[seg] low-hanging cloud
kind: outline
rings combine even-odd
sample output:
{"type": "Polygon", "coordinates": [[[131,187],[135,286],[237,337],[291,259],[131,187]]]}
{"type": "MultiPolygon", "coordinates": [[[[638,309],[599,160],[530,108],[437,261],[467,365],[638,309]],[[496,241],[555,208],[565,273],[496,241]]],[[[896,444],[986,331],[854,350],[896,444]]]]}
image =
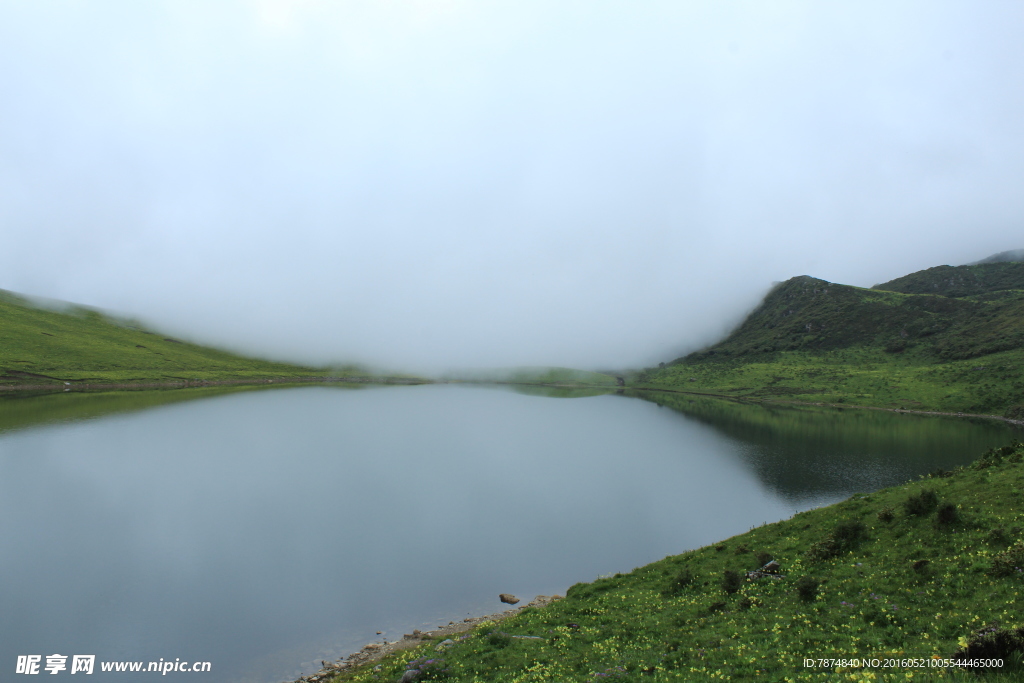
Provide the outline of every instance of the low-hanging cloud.
{"type": "Polygon", "coordinates": [[[0,287],[132,313],[185,337],[269,356],[313,362],[351,361],[418,370],[487,365],[562,365],[611,368],[656,363],[716,338],[753,306],[772,281],[803,274],[865,286],[933,265],[967,262],[1023,245],[1024,101],[1024,10],[1015,3],[860,3],[842,6],[808,2],[625,3],[471,2],[458,0],[169,2],[13,2],[0,9],[0,178],[0,287]]]}

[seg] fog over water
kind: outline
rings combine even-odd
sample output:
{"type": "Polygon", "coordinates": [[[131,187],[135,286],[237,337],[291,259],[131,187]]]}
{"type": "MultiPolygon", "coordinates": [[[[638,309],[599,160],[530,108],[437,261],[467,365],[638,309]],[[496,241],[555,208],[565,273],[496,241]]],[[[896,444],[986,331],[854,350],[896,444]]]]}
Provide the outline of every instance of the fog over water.
{"type": "Polygon", "coordinates": [[[358,361],[391,368],[430,371],[464,366],[557,365],[622,368],[667,360],[721,335],[755,304],[772,282],[803,273],[863,287],[933,265],[964,263],[1024,245],[1024,42],[1024,5],[1010,2],[866,2],[839,5],[808,2],[471,2],[463,0],[164,2],[0,2],[0,288],[78,302],[135,315],[182,337],[269,356],[314,362],[358,361]]]}

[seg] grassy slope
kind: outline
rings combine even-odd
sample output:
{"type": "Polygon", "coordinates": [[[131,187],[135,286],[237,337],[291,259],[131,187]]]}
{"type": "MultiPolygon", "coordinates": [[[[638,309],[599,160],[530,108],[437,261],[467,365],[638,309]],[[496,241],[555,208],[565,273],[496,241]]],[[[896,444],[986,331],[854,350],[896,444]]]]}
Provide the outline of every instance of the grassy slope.
{"type": "Polygon", "coordinates": [[[1009,290],[1024,290],[1024,262],[995,262],[961,266],[938,266],[904,276],[883,284],[876,285],[871,289],[918,294],[935,294],[957,297],[1009,290]]]}
{"type": "MultiPolygon", "coordinates": [[[[484,624],[447,647],[432,643],[391,656],[377,666],[336,676],[335,681],[396,681],[412,662],[436,659],[417,680],[537,682],[590,681],[612,678],[623,681],[782,680],[919,680],[933,678],[975,680],[971,674],[911,668],[869,672],[851,670],[829,673],[803,668],[803,657],[949,657],[970,642],[984,642],[974,634],[993,623],[1004,629],[1021,627],[1022,585],[1018,566],[1024,566],[1024,463],[1024,444],[991,452],[967,468],[803,513],[711,546],[664,559],[630,572],[571,587],[566,598],[540,610],[529,609],[497,626],[484,624]],[[780,562],[782,578],[747,578],[744,574],[771,558],[780,562]],[[938,499],[930,503],[921,493],[932,490],[938,499]],[[736,572],[739,580],[729,585],[726,572],[736,572]]],[[[1020,668],[994,677],[1000,680],[1020,680],[1020,668]]]]}
{"type": "Polygon", "coordinates": [[[69,382],[111,382],[256,379],[309,376],[323,374],[325,370],[248,358],[222,351],[175,340],[105,316],[95,310],[73,307],[63,312],[41,309],[12,294],[0,291],[0,385],[43,384],[69,382]]]}
{"type": "Polygon", "coordinates": [[[929,290],[933,283],[952,283],[949,295],[909,293],[852,287],[801,276],[778,285],[736,331],[717,345],[640,374],[633,385],[758,398],[782,397],[797,400],[887,407],[1024,416],[1024,288],[1024,269],[1024,263],[996,263],[952,268],[947,266],[914,274],[877,287],[929,290]]]}

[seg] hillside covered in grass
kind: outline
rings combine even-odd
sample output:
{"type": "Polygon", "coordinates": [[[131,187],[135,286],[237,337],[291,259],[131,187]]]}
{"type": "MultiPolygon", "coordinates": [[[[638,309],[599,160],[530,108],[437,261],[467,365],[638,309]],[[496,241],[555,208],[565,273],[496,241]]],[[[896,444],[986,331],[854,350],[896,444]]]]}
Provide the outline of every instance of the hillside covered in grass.
{"type": "Polygon", "coordinates": [[[978,680],[970,670],[936,665],[935,659],[1003,659],[1005,667],[980,680],[1020,681],[1024,634],[1022,573],[1024,566],[1024,443],[992,450],[969,466],[870,494],[857,494],[837,505],[808,511],[707,547],[672,556],[630,572],[575,585],[564,599],[542,609],[528,609],[499,623],[484,624],[465,635],[390,656],[375,666],[339,674],[333,681],[506,681],[515,683],[614,680],[638,682],[724,680],[774,681],[817,680],[978,680]],[[874,659],[897,664],[889,669],[836,664],[805,666],[804,659],[874,659]]]}
{"type": "Polygon", "coordinates": [[[871,289],[916,294],[938,294],[949,297],[960,297],[1012,290],[1024,290],[1024,262],[994,261],[962,266],[938,266],[914,273],[876,286],[871,289]]]}
{"type": "Polygon", "coordinates": [[[167,382],[200,380],[205,381],[306,377],[323,374],[324,370],[250,358],[182,341],[145,329],[139,325],[115,319],[89,308],[69,306],[60,310],[43,309],[12,293],[0,291],[0,385],[6,387],[95,383],[167,382]]]}
{"type": "Polygon", "coordinates": [[[1024,418],[1024,262],[1001,261],[966,266],[933,268],[866,289],[800,276],[777,285],[734,332],[718,344],[639,374],[633,385],[756,398],[772,398],[886,407],[994,414],[1024,418]]]}

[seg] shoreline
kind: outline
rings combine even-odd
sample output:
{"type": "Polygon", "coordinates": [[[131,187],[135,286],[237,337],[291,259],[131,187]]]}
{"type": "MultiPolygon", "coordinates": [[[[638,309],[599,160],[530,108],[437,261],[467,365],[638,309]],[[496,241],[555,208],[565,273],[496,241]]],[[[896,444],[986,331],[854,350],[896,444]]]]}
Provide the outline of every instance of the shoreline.
{"type": "Polygon", "coordinates": [[[322,668],[315,673],[304,675],[287,683],[323,683],[338,674],[357,669],[394,653],[414,648],[424,643],[438,641],[437,649],[443,649],[444,642],[452,636],[466,632],[485,622],[497,623],[522,611],[527,608],[542,608],[562,598],[560,595],[548,596],[539,595],[527,604],[485,616],[464,618],[461,622],[451,622],[447,625],[428,631],[413,630],[412,634],[404,634],[400,640],[368,643],[358,650],[345,657],[329,662],[321,660],[322,668]]]}
{"type": "Polygon", "coordinates": [[[934,411],[861,405],[856,404],[816,402],[791,400],[764,399],[755,397],[732,396],[711,393],[680,390],[668,388],[636,387],[626,387],[627,391],[644,392],[657,392],[681,394],[716,398],[749,403],[773,404],[827,407],[842,409],[863,409],[889,412],[935,416],[992,419],[1019,426],[1024,426],[1024,419],[1018,420],[999,415],[953,412],[934,411]]]}
{"type": "Polygon", "coordinates": [[[853,404],[774,399],[682,390],[665,387],[613,387],[583,384],[456,380],[392,377],[369,377],[365,376],[343,377],[308,376],[291,378],[287,377],[214,380],[172,380],[160,381],[79,383],[59,380],[62,384],[34,384],[0,385],[0,392],[47,392],[56,393],[115,390],[177,389],[219,386],[247,386],[336,383],[394,385],[407,386],[429,384],[489,384],[515,386],[530,386],[569,389],[599,389],[618,394],[629,392],[661,392],[715,398],[746,403],[825,407],[841,409],[863,409],[897,413],[947,417],[978,418],[1000,421],[1017,426],[1024,426],[1024,419],[1014,419],[999,415],[899,408],[853,404]]]}
{"type": "Polygon", "coordinates": [[[437,383],[433,380],[416,378],[382,377],[344,377],[311,376],[307,377],[288,377],[211,380],[179,380],[124,382],[96,382],[62,381],[58,384],[34,384],[0,385],[0,391],[49,391],[57,393],[92,390],[131,389],[139,390],[168,388],[173,389],[219,386],[282,384],[319,383],[347,383],[413,385],[437,383]]]}

